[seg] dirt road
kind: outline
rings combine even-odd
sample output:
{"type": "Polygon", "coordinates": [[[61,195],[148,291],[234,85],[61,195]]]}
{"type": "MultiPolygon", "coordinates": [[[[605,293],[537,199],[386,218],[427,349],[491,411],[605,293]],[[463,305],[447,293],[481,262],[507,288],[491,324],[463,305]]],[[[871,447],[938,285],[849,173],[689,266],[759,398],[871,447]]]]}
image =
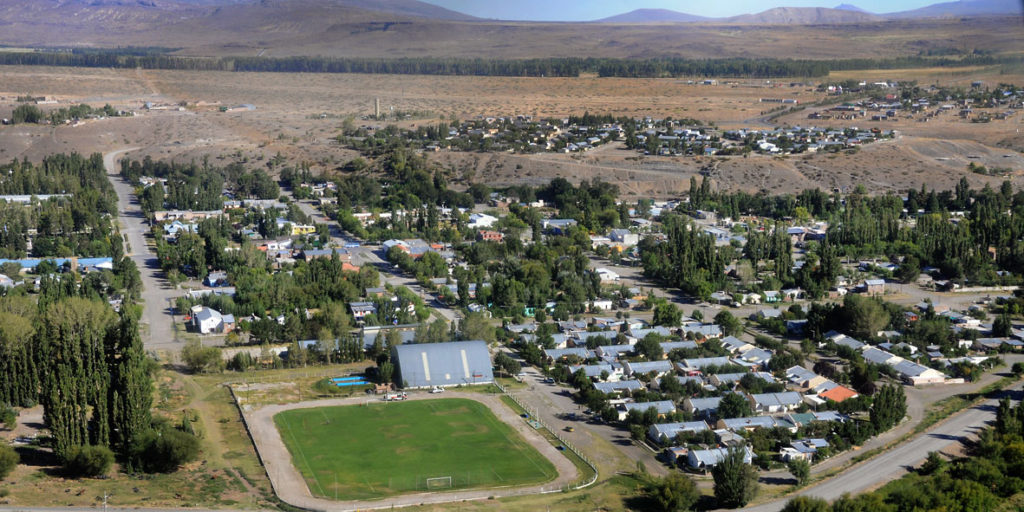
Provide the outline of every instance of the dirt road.
{"type": "Polygon", "coordinates": [[[271,405],[253,409],[243,405],[243,415],[248,426],[277,496],[286,503],[297,507],[328,512],[393,508],[424,504],[434,504],[519,495],[559,492],[578,478],[578,473],[573,463],[560,453],[538,433],[530,427],[509,408],[500,401],[497,395],[448,391],[441,395],[427,394],[411,394],[408,400],[426,400],[438,398],[462,398],[476,401],[488,406],[496,416],[519,432],[530,444],[554,464],[559,475],[554,481],[545,484],[526,487],[467,490],[463,491],[409,494],[371,501],[334,501],[313,496],[300,473],[291,462],[291,458],[273,421],[273,417],[280,412],[293,409],[364,404],[368,397],[322,400],[289,404],[271,405]]]}
{"type": "Polygon", "coordinates": [[[126,243],[125,253],[135,262],[139,270],[143,284],[142,298],[143,304],[143,311],[141,320],[143,341],[146,349],[167,356],[179,351],[182,345],[175,338],[171,314],[172,300],[181,293],[167,286],[162,276],[156,256],[152,248],[146,243],[146,235],[149,231],[149,226],[142,212],[132,186],[123,180],[119,175],[118,157],[139,148],[126,148],[104,154],[104,162],[108,177],[118,196],[118,219],[121,231],[126,243]]]}

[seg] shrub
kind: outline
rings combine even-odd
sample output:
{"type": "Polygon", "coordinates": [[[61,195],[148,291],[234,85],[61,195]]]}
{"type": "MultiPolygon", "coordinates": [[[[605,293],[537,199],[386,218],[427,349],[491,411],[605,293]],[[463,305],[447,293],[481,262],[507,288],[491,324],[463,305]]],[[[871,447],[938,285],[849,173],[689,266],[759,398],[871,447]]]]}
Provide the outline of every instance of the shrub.
{"type": "Polygon", "coordinates": [[[0,443],[0,480],[1,480],[11,473],[20,461],[20,458],[17,452],[9,445],[5,443],[0,443]]]}
{"type": "Polygon", "coordinates": [[[67,473],[76,477],[97,477],[106,474],[110,469],[114,460],[114,454],[109,448],[102,446],[85,445],[80,447],[73,449],[69,457],[64,466],[67,473]]]}
{"type": "Polygon", "coordinates": [[[199,452],[199,442],[196,436],[173,428],[165,428],[160,430],[150,430],[140,436],[132,450],[131,457],[131,466],[148,473],[163,473],[175,471],[180,465],[196,459],[199,452]]]}

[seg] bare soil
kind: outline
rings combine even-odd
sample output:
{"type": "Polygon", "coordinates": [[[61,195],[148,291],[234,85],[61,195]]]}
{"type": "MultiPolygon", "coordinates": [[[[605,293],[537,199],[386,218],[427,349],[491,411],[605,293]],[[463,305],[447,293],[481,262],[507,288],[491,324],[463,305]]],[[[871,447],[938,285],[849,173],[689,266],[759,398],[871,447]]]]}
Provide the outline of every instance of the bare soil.
{"type": "MultiPolygon", "coordinates": [[[[639,117],[691,119],[725,128],[787,126],[877,127],[901,133],[896,140],[865,145],[856,154],[730,157],[645,157],[613,144],[582,155],[438,152],[429,156],[442,167],[455,170],[455,186],[479,180],[495,186],[523,183],[541,184],[558,175],[574,181],[597,178],[617,183],[626,195],[660,197],[679,195],[689,188],[689,177],[705,173],[719,189],[786,192],[815,187],[848,189],[862,183],[875,193],[922,186],[949,188],[964,175],[976,186],[997,185],[1004,176],[988,177],[968,172],[969,162],[1001,169],[1019,187],[1022,183],[1024,141],[1019,132],[1023,116],[987,123],[972,123],[949,113],[926,123],[904,119],[882,122],[809,120],[806,114],[828,105],[829,99],[808,85],[790,85],[791,80],[721,80],[721,85],[704,86],[677,79],[529,78],[158,71],[0,66],[0,116],[8,117],[18,95],[46,96],[60,103],[47,109],[83,102],[99,107],[106,103],[138,114],[133,117],[87,121],[79,126],[0,126],[0,159],[27,158],[34,161],[54,152],[91,152],[138,146],[129,156],[220,163],[236,161],[263,167],[278,152],[292,162],[309,162],[316,171],[334,171],[357,154],[335,143],[343,117],[371,114],[374,99],[379,97],[385,110],[416,111],[420,116],[399,123],[407,127],[450,119],[522,114],[558,118],[590,112],[639,117]],[[797,98],[806,109],[768,121],[769,105],[758,101],[763,97],[797,98]],[[218,107],[252,103],[254,110],[222,113],[218,107]],[[165,110],[144,110],[146,101],[165,110]]],[[[836,74],[835,79],[916,80],[921,84],[967,85],[972,81],[1024,83],[1024,74],[1003,74],[993,67],[954,73],[943,69],[848,72],[836,74]]]]}

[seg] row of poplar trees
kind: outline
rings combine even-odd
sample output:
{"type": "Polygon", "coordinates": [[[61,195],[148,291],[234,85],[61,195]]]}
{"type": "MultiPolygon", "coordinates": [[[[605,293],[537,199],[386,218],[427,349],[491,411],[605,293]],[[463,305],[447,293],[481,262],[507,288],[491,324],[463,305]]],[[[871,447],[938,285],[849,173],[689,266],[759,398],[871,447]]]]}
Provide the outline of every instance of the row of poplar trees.
{"type": "Polygon", "coordinates": [[[105,302],[75,296],[72,288],[53,282],[44,282],[43,286],[52,288],[41,294],[38,304],[26,297],[3,297],[0,303],[0,402],[24,406],[38,402],[43,405],[45,421],[51,432],[54,452],[61,461],[67,462],[81,446],[92,445],[109,447],[131,467],[134,444],[151,428],[152,383],[140,335],[135,308],[126,305],[118,316],[105,302]]]}

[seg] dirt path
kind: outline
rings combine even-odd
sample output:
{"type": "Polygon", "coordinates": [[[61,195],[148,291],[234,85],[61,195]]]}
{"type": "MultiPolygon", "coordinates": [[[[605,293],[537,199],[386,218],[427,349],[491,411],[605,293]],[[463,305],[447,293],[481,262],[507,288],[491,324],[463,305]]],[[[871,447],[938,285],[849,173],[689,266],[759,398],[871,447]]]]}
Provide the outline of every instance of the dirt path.
{"type": "Polygon", "coordinates": [[[425,400],[441,398],[460,398],[473,400],[488,406],[494,414],[521,434],[526,441],[554,464],[559,475],[555,480],[542,485],[524,487],[480,489],[448,492],[407,494],[373,501],[336,501],[313,497],[303,477],[291,462],[291,457],[273,421],[273,417],[279,412],[295,409],[363,404],[367,401],[367,397],[310,401],[290,404],[271,405],[253,409],[243,405],[243,415],[248,426],[277,496],[290,505],[309,509],[333,512],[394,508],[426,504],[436,504],[470,500],[482,500],[495,497],[559,492],[579,477],[578,473],[573,463],[559,452],[494,395],[447,391],[443,395],[423,394],[409,395],[409,400],[425,400]]]}

